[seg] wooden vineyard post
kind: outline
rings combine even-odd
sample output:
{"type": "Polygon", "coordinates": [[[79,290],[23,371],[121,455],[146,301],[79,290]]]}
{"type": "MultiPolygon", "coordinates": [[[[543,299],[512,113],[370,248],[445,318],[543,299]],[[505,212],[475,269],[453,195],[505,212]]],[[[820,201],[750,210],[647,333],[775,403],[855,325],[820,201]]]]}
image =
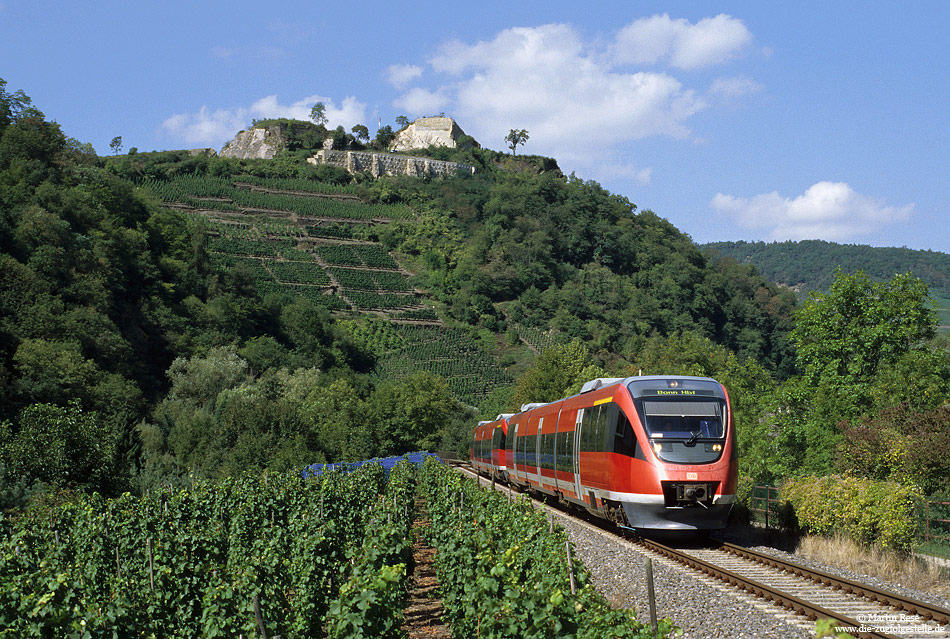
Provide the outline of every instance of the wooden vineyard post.
{"type": "Polygon", "coordinates": [[[256,593],[252,599],[253,606],[255,617],[263,639],[267,639],[268,638],[261,611],[259,597],[256,593]]]}
{"type": "Polygon", "coordinates": [[[570,585],[571,591],[572,596],[576,594],[575,582],[574,575],[572,559],[571,555],[570,540],[566,541],[567,558],[570,581],[570,585]]]}
{"type": "Polygon", "coordinates": [[[153,555],[152,550],[151,537],[148,537],[146,541],[147,550],[148,554],[149,570],[150,590],[154,592],[154,576],[153,555]]]}
{"type": "Polygon", "coordinates": [[[650,620],[652,632],[656,635],[657,629],[657,621],[655,595],[653,569],[652,558],[647,557],[645,566],[647,586],[650,620]]]}

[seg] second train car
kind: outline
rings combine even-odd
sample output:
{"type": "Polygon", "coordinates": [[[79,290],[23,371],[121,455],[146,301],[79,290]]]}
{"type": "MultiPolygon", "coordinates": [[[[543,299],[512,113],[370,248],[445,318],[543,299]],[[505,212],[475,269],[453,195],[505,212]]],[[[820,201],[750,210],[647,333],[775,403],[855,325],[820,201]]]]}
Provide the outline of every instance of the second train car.
{"type": "Polygon", "coordinates": [[[525,405],[520,413],[500,416],[494,422],[483,422],[474,431],[472,451],[476,469],[524,489],[534,490],[581,507],[624,526],[638,529],[703,530],[724,528],[735,497],[737,478],[737,447],[734,421],[727,390],[712,378],[681,376],[641,376],[592,380],[576,395],[550,403],[525,405]]]}

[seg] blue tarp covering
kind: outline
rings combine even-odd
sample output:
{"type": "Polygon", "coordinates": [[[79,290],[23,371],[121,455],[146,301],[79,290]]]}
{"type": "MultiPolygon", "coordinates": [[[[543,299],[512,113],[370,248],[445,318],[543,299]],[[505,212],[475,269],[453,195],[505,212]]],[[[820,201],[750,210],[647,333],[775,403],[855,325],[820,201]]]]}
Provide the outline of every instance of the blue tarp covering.
{"type": "Polygon", "coordinates": [[[427,457],[434,457],[438,458],[438,456],[427,452],[415,452],[400,456],[396,456],[384,458],[376,458],[369,460],[354,462],[343,462],[331,464],[313,464],[305,468],[302,472],[304,478],[321,475],[324,471],[337,469],[345,472],[349,472],[355,470],[365,464],[370,464],[375,463],[381,465],[384,469],[387,475],[398,462],[404,459],[417,466],[422,464],[427,457]]]}

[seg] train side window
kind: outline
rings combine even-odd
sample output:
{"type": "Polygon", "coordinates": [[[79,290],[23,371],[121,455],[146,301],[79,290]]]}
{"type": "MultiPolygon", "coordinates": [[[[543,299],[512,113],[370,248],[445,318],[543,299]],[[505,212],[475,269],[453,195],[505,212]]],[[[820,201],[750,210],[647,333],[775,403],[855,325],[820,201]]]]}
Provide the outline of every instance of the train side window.
{"type": "Polygon", "coordinates": [[[555,466],[556,470],[563,470],[563,458],[565,450],[566,440],[566,433],[562,432],[557,432],[555,436],[555,466]]]}
{"type": "Polygon", "coordinates": [[[559,432],[557,436],[557,469],[561,471],[573,471],[573,466],[572,457],[573,453],[574,431],[559,432]]]}
{"type": "Polygon", "coordinates": [[[567,435],[566,439],[564,453],[564,462],[565,466],[564,470],[573,472],[574,468],[573,462],[576,431],[571,431],[565,434],[567,435]]]}
{"type": "Polygon", "coordinates": [[[615,431],[614,444],[614,450],[616,453],[632,457],[636,454],[636,437],[630,422],[624,413],[620,412],[615,431]]]}
{"type": "Polygon", "coordinates": [[[586,409],[585,408],[582,428],[581,441],[581,449],[587,452],[603,452],[606,447],[606,432],[607,406],[601,405],[586,409]]]}
{"type": "Polygon", "coordinates": [[[595,450],[594,443],[596,436],[595,429],[598,409],[595,407],[584,410],[582,421],[582,427],[580,449],[585,452],[591,452],[595,450]]]}
{"type": "Polygon", "coordinates": [[[599,408],[596,445],[599,452],[603,452],[609,450],[610,446],[610,439],[612,430],[609,418],[613,404],[601,404],[599,408]]]}
{"type": "Polygon", "coordinates": [[[545,434],[541,436],[541,449],[542,453],[540,465],[544,468],[551,469],[554,467],[553,461],[554,445],[554,434],[545,434]]]}
{"type": "Polygon", "coordinates": [[[554,470],[556,467],[555,455],[556,451],[555,447],[556,445],[556,437],[554,433],[552,433],[547,436],[549,443],[547,453],[547,458],[548,468],[554,470]]]}

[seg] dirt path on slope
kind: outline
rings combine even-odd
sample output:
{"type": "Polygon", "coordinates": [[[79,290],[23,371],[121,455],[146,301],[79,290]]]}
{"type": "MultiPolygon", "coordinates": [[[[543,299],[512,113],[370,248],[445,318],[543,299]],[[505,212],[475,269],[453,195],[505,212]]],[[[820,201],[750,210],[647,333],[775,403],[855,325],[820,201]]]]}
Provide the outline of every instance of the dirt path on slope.
{"type": "MultiPolygon", "coordinates": [[[[414,543],[413,547],[414,567],[409,583],[409,603],[405,611],[405,622],[403,628],[411,639],[444,639],[451,638],[451,630],[443,619],[444,611],[438,592],[438,582],[433,561],[436,551],[423,540],[424,531],[429,525],[429,520],[421,518],[416,520],[413,527],[414,543]]],[[[424,506],[419,504],[418,512],[425,513],[424,506]]]]}

